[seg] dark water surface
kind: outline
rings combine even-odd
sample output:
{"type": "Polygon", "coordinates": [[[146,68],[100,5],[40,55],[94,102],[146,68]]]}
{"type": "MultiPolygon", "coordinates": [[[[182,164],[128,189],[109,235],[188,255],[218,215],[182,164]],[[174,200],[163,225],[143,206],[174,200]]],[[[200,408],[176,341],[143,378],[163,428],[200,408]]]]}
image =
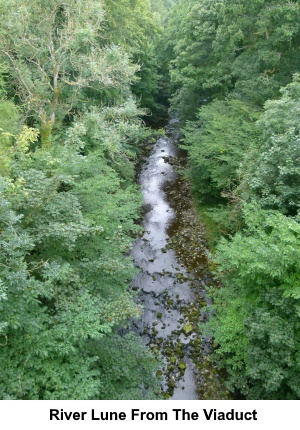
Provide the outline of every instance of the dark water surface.
{"type": "Polygon", "coordinates": [[[190,344],[196,334],[192,332],[186,334],[188,321],[181,312],[182,305],[188,307],[192,305],[194,297],[190,284],[192,275],[188,273],[185,267],[177,259],[174,250],[168,248],[168,231],[177,225],[176,216],[168,200],[168,194],[172,189],[172,185],[176,183],[177,175],[172,166],[172,161],[180,154],[177,146],[178,134],[175,121],[170,121],[167,130],[167,136],[159,138],[154,146],[148,159],[144,164],[139,177],[139,181],[144,199],[144,215],[143,226],[145,230],[144,235],[135,241],[132,251],[136,266],[142,271],[134,278],[132,288],[139,290],[139,301],[144,305],[144,312],[141,318],[134,322],[136,331],[144,338],[145,343],[155,350],[159,350],[164,357],[165,365],[163,371],[165,376],[163,389],[171,394],[171,399],[178,400],[197,399],[195,367],[190,357],[190,344]]]}

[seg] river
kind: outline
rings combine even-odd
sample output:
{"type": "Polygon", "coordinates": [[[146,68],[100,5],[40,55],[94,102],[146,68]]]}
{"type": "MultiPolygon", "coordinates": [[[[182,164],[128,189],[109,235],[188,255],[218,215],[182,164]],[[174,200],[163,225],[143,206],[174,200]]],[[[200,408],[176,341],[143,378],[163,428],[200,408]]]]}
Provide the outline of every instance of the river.
{"type": "Polygon", "coordinates": [[[139,301],[144,305],[144,312],[141,318],[135,322],[136,329],[140,335],[144,337],[145,343],[151,347],[154,352],[158,350],[163,354],[165,363],[163,370],[164,377],[163,388],[167,396],[175,400],[190,400],[197,399],[196,368],[190,356],[190,345],[197,337],[182,309],[192,306],[195,298],[190,283],[191,275],[182,263],[177,259],[175,251],[168,247],[169,239],[168,230],[178,221],[167,196],[175,184],[178,176],[171,163],[180,154],[177,146],[178,134],[175,121],[171,121],[167,128],[167,136],[159,138],[153,147],[150,156],[143,165],[139,178],[139,183],[144,197],[144,217],[143,222],[144,234],[135,241],[132,252],[136,266],[140,268],[140,272],[133,280],[132,288],[139,291],[139,301]]]}

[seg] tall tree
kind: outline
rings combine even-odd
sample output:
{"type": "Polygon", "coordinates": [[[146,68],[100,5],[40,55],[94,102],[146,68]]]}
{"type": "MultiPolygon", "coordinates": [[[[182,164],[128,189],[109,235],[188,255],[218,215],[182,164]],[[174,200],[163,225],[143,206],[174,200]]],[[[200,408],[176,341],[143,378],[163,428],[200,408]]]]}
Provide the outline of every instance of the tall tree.
{"type": "Polygon", "coordinates": [[[258,127],[261,131],[263,135],[262,143],[256,147],[256,151],[253,152],[250,163],[248,162],[244,172],[251,191],[250,198],[256,198],[264,208],[276,209],[289,216],[296,216],[300,208],[300,196],[299,192],[300,180],[300,166],[299,162],[300,156],[299,134],[300,130],[299,126],[300,96],[300,83],[299,74],[294,76],[294,81],[281,90],[282,95],[279,99],[268,101],[265,105],[265,110],[258,123],[258,127]]]}
{"type": "Polygon", "coordinates": [[[155,97],[158,91],[158,67],[154,48],[161,30],[160,24],[155,19],[149,0],[138,0],[134,1],[128,0],[123,0],[119,1],[113,0],[105,0],[104,5],[106,13],[107,43],[121,46],[131,57],[134,63],[139,65],[140,68],[137,73],[137,80],[132,86],[132,90],[141,106],[148,109],[148,114],[157,115],[158,106],[155,97]]]}
{"type": "Polygon", "coordinates": [[[6,88],[5,75],[7,76],[7,71],[6,67],[2,64],[0,64],[0,131],[8,133],[15,133],[20,130],[20,116],[17,107],[12,101],[8,99],[7,94],[6,88]]]}
{"type": "Polygon", "coordinates": [[[214,335],[215,341],[219,346],[216,350],[217,360],[220,366],[227,369],[229,387],[233,392],[237,389],[250,399],[300,399],[299,370],[299,298],[299,236],[300,232],[299,219],[290,219],[275,211],[261,210],[258,205],[244,206],[244,212],[246,228],[237,234],[230,240],[223,239],[218,246],[216,257],[218,276],[222,279],[223,287],[212,289],[215,314],[211,316],[207,328],[209,333],[214,335]]]}
{"type": "Polygon", "coordinates": [[[281,86],[285,85],[290,81],[293,74],[298,71],[299,42],[300,30],[299,26],[300,6],[298,1],[273,0],[269,1],[242,1],[238,2],[227,0],[222,2],[211,0],[193,1],[180,1],[174,8],[174,12],[178,11],[181,20],[169,20],[168,27],[170,42],[173,46],[173,59],[170,72],[174,88],[173,105],[183,119],[192,119],[198,107],[212,98],[225,96],[229,93],[261,106],[267,99],[276,96],[281,86]]]}
{"type": "Polygon", "coordinates": [[[1,0],[0,6],[2,11],[1,17],[0,50],[2,57],[7,63],[19,97],[26,109],[28,116],[32,116],[40,129],[43,144],[49,144],[53,128],[59,126],[67,116],[75,113],[78,106],[86,97],[85,91],[92,90],[100,94],[105,89],[111,88],[119,94],[125,91],[128,95],[128,86],[134,79],[134,72],[138,69],[129,63],[128,57],[115,46],[110,48],[104,47],[102,42],[103,36],[101,29],[103,25],[104,14],[101,2],[94,0],[85,1],[79,0],[75,3],[71,1],[52,0],[48,3],[41,0],[33,3],[29,1],[1,0]]]}
{"type": "Polygon", "coordinates": [[[140,116],[144,112],[137,107],[130,89],[139,66],[134,66],[123,48],[107,45],[102,4],[96,0],[80,1],[39,0],[34,4],[28,1],[0,0],[1,11],[0,52],[8,70],[4,77],[17,101],[22,103],[27,123],[40,129],[24,126],[20,134],[12,116],[6,115],[9,106],[16,113],[15,105],[4,100],[5,94],[0,93],[0,111],[3,105],[5,114],[1,120],[0,141],[0,302],[1,311],[0,332],[0,357],[2,370],[0,378],[0,398],[5,399],[90,399],[153,398],[157,381],[155,375],[158,365],[152,354],[132,332],[121,337],[120,328],[127,329],[128,319],[139,315],[141,310],[128,291],[129,280],[137,273],[129,253],[134,234],[140,229],[136,222],[140,215],[141,197],[134,183],[134,165],[138,142],[150,134],[142,126],[140,116]],[[150,390],[140,389],[143,382],[150,390]]]}
{"type": "Polygon", "coordinates": [[[184,129],[183,147],[188,150],[189,164],[194,186],[198,196],[203,198],[209,199],[213,198],[219,200],[224,189],[232,189],[236,187],[239,182],[239,168],[240,164],[244,159],[246,152],[259,141],[260,133],[255,122],[259,114],[252,106],[235,99],[221,100],[215,100],[209,104],[199,109],[196,121],[188,121],[184,129]]]}

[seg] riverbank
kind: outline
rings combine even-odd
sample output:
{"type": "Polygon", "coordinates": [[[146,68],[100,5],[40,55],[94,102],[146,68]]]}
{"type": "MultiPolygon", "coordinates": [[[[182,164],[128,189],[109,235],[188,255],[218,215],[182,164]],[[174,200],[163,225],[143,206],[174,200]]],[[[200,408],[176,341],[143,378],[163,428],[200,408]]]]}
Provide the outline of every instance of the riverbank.
{"type": "Polygon", "coordinates": [[[140,268],[140,272],[133,281],[132,288],[138,295],[137,300],[145,307],[142,317],[134,322],[135,330],[144,338],[144,343],[150,347],[155,355],[162,358],[163,365],[159,375],[163,377],[162,396],[167,399],[189,400],[202,399],[223,399],[229,397],[222,383],[222,377],[210,362],[209,354],[212,349],[211,338],[202,336],[201,327],[207,316],[205,308],[209,302],[204,288],[212,282],[207,255],[207,244],[204,225],[200,221],[194,208],[192,196],[189,190],[189,184],[177,173],[177,168],[183,160],[182,153],[178,148],[179,134],[176,122],[171,122],[166,130],[166,136],[159,138],[154,145],[148,158],[144,160],[139,179],[144,198],[144,217],[143,222],[144,234],[136,240],[132,252],[136,266],[140,268]]]}
{"type": "MultiPolygon", "coordinates": [[[[214,348],[211,337],[203,334],[204,325],[208,318],[207,307],[212,303],[206,293],[206,289],[216,282],[213,278],[211,271],[213,268],[209,258],[209,242],[205,224],[200,218],[191,190],[191,184],[182,175],[177,178],[176,189],[169,192],[169,202],[174,209],[176,214],[176,221],[168,230],[170,237],[168,247],[175,250],[178,260],[184,264],[193,280],[192,286],[195,297],[194,303],[192,307],[182,309],[185,315],[195,330],[197,341],[193,341],[191,345],[191,357],[196,366],[197,384],[197,391],[199,399],[208,400],[222,400],[231,399],[230,394],[226,389],[224,383],[224,375],[215,367],[210,358],[214,348]]],[[[175,167],[182,169],[181,160],[175,158],[174,163],[175,167]]]]}

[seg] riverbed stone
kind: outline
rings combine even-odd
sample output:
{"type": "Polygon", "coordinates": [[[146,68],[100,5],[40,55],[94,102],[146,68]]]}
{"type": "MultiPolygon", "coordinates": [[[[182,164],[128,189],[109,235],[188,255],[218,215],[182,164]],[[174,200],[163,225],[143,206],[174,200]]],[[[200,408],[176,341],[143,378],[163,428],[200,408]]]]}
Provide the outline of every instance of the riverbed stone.
{"type": "MultiPolygon", "coordinates": [[[[151,248],[152,238],[148,229],[150,244],[139,240],[140,254],[137,264],[148,277],[145,282],[140,282],[140,296],[144,297],[146,321],[149,326],[145,336],[146,342],[157,356],[165,356],[165,367],[160,369],[164,376],[164,381],[161,396],[166,399],[173,395],[178,381],[181,389],[184,381],[183,376],[188,365],[193,370],[193,362],[188,360],[193,360],[201,375],[204,348],[209,351],[211,347],[210,342],[197,340],[200,335],[198,328],[201,304],[197,300],[201,287],[201,280],[205,285],[210,283],[207,279],[212,276],[202,272],[209,270],[203,254],[205,243],[203,236],[203,229],[199,223],[198,214],[191,211],[192,197],[189,193],[189,184],[180,178],[175,185],[173,178],[164,175],[161,169],[167,171],[166,165],[158,164],[156,174],[162,186],[161,190],[166,192],[168,201],[174,203],[169,206],[175,213],[180,225],[175,227],[175,235],[171,236],[167,230],[167,245],[163,242],[157,242],[154,249],[151,248]],[[196,289],[194,303],[190,303],[191,298],[186,298],[186,289],[190,288],[194,282],[196,289]],[[173,259],[172,266],[168,266],[175,251],[177,259],[173,259]],[[158,321],[157,326],[152,325],[153,320],[158,321]],[[173,250],[169,255],[169,249],[173,250]],[[155,267],[154,260],[156,256],[155,267]]],[[[202,387],[209,379],[200,381],[200,375],[197,379],[198,387],[202,387]]],[[[171,162],[180,168],[179,158],[173,157],[171,162]]],[[[168,154],[160,154],[159,159],[168,162],[168,154]]],[[[165,147],[158,146],[158,151],[164,151],[165,147]]],[[[204,399],[203,388],[199,397],[204,399]]],[[[209,386],[213,385],[213,381],[209,381],[209,386]]],[[[205,300],[204,293],[201,300],[205,300]]],[[[145,228],[149,227],[145,222],[145,228]]],[[[166,212],[170,209],[166,207],[166,212]]]]}
{"type": "Polygon", "coordinates": [[[189,322],[188,323],[184,325],[183,330],[183,331],[187,337],[194,329],[194,326],[189,322]]]}
{"type": "Polygon", "coordinates": [[[181,375],[184,375],[185,373],[186,368],[186,364],[184,362],[180,362],[178,365],[179,370],[181,375]]]}

